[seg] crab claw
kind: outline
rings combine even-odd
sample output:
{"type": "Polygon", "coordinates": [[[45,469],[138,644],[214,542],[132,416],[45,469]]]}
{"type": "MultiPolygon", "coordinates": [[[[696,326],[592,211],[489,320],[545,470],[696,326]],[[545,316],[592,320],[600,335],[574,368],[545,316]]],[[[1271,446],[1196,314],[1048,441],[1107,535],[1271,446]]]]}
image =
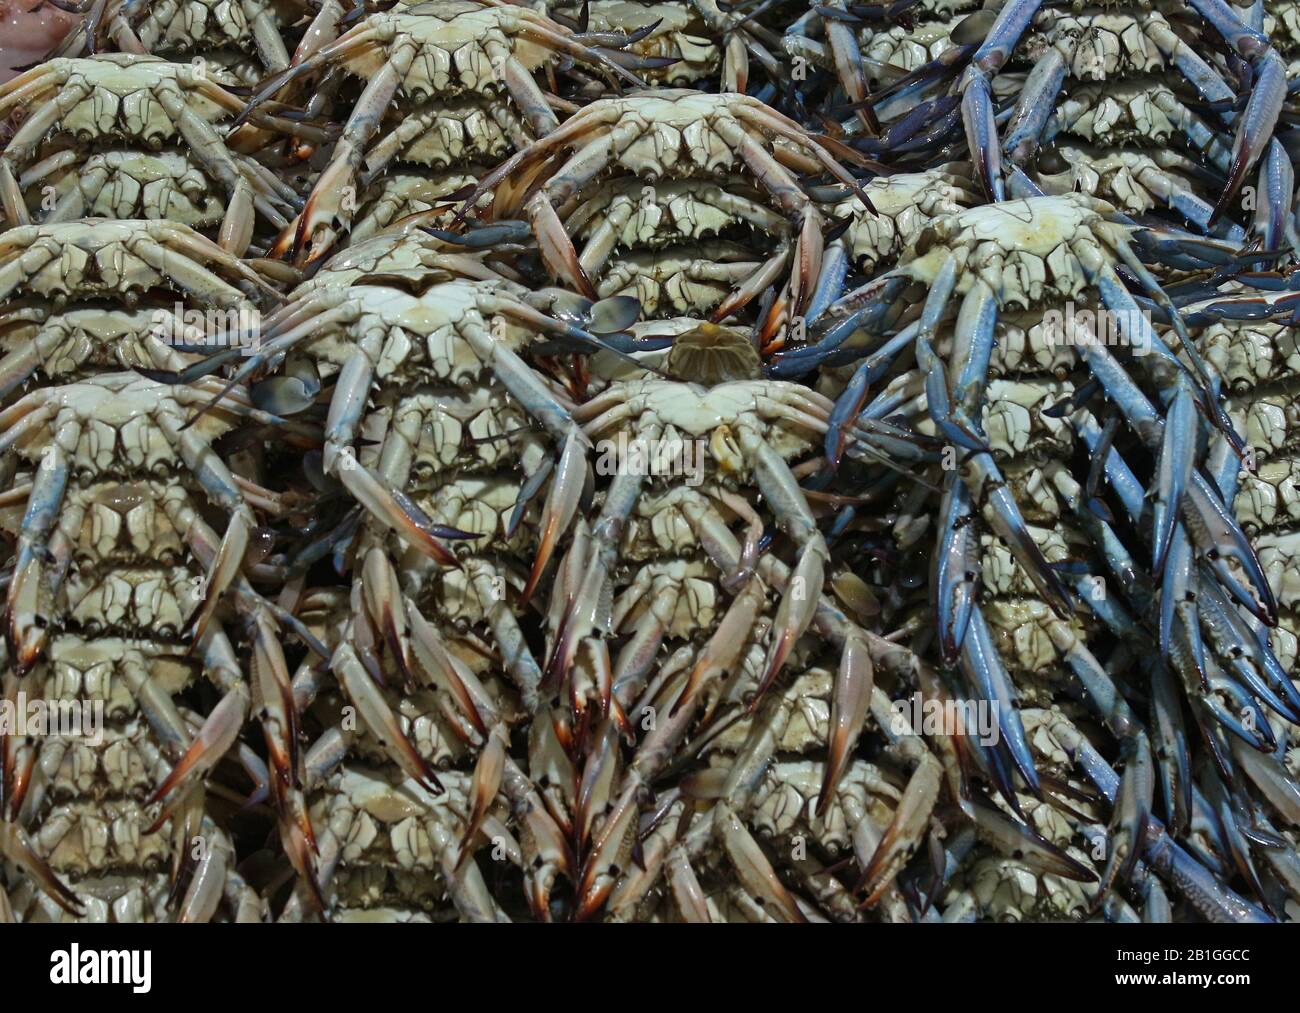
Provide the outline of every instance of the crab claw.
{"type": "Polygon", "coordinates": [[[541,522],[542,529],[537,552],[529,577],[520,599],[520,607],[526,605],[538,585],[561,534],[568,529],[579,507],[589,474],[585,451],[586,443],[580,429],[571,429],[565,443],[543,511],[541,522]]]}
{"type": "Polygon", "coordinates": [[[1119,785],[1109,830],[1109,851],[1099,890],[1091,905],[1095,911],[1119,879],[1127,881],[1142,849],[1154,793],[1154,774],[1150,749],[1145,733],[1138,731],[1120,745],[1126,764],[1119,785]]]}
{"type": "Polygon", "coordinates": [[[999,654],[982,611],[977,605],[972,611],[968,632],[959,661],[962,671],[977,694],[993,709],[1001,743],[1033,793],[1041,796],[1040,783],[1021,718],[1015,688],[999,654]]]}
{"type": "Polygon", "coordinates": [[[810,210],[804,215],[794,254],[795,266],[791,282],[790,295],[793,315],[803,314],[816,290],[824,256],[823,223],[820,215],[810,210]]]}
{"type": "Polygon", "coordinates": [[[400,607],[401,593],[396,573],[386,553],[380,547],[373,547],[367,551],[363,565],[361,588],[362,599],[373,624],[381,632],[397,666],[408,683],[413,681],[408,656],[405,611],[400,607]]]}
{"type": "Polygon", "coordinates": [[[224,592],[230,585],[242,567],[254,525],[251,517],[243,510],[237,510],[231,515],[218,550],[210,566],[204,586],[204,598],[203,605],[193,625],[192,636],[196,642],[202,638],[224,592]]]}
{"type": "Polygon", "coordinates": [[[868,893],[862,907],[871,907],[877,903],[919,845],[937,800],[942,776],[942,765],[927,751],[912,775],[898,803],[893,817],[865,870],[858,889],[868,893]]]}
{"type": "Polygon", "coordinates": [[[595,288],[581,262],[570,238],[545,192],[539,191],[528,201],[526,212],[533,225],[540,253],[547,267],[560,279],[587,298],[594,301],[599,298],[595,288]]]}
{"type": "Polygon", "coordinates": [[[779,606],[773,629],[777,635],[770,648],[765,671],[750,705],[751,712],[774,681],[788,658],[795,644],[809,628],[820,599],[829,552],[820,532],[814,532],[805,546],[792,572],[784,595],[779,606]]]}
{"type": "Polygon", "coordinates": [[[1153,716],[1153,729],[1157,744],[1156,754],[1167,823],[1171,831],[1177,834],[1183,832],[1190,824],[1192,805],[1191,761],[1180,701],[1169,666],[1154,663],[1151,667],[1151,692],[1153,716]]]}
{"type": "Polygon", "coordinates": [[[970,807],[978,833],[1004,855],[1013,855],[1037,873],[1083,882],[1096,882],[1096,874],[1026,826],[1008,817],[992,806],[979,802],[972,802],[970,807]]]}
{"type": "Polygon", "coordinates": [[[732,602],[692,669],[681,692],[671,708],[670,716],[675,716],[693,701],[699,689],[710,679],[731,670],[751,636],[756,618],[765,598],[763,584],[757,580],[750,580],[732,602]]]}
{"type": "Polygon", "coordinates": [[[578,888],[580,901],[576,917],[579,921],[586,920],[599,911],[614,888],[624,865],[628,838],[633,831],[638,813],[634,792],[629,791],[622,794],[611,812],[607,813],[584,865],[582,878],[578,888]]]}
{"type": "Polygon", "coordinates": [[[29,671],[43,653],[47,638],[47,625],[40,617],[40,607],[45,574],[41,559],[33,555],[12,577],[9,591],[7,632],[10,652],[17,674],[21,675],[29,671]]]}
{"type": "Polygon", "coordinates": [[[479,734],[486,736],[488,731],[484,715],[470,693],[462,673],[457,667],[458,661],[446,651],[433,627],[418,610],[413,601],[406,599],[407,616],[411,631],[411,653],[416,663],[433,680],[441,680],[453,696],[462,712],[479,734]]]}
{"type": "Polygon", "coordinates": [[[855,371],[846,387],[834,404],[828,422],[824,445],[827,468],[832,473],[838,469],[849,439],[849,432],[855,425],[870,392],[871,374],[871,363],[863,363],[855,371]]]}
{"type": "Polygon", "coordinates": [[[957,663],[975,603],[980,570],[980,559],[969,489],[955,470],[947,473],[945,496],[941,507],[940,536],[935,559],[932,585],[936,594],[936,623],[942,660],[949,668],[957,663]]]}
{"type": "Polygon", "coordinates": [[[831,705],[827,758],[824,777],[816,808],[816,815],[824,817],[832,800],[834,791],[848,764],[853,749],[862,730],[870,705],[874,684],[874,667],[866,640],[856,631],[851,631],[845,639],[831,705]]]}
{"type": "Polygon", "coordinates": [[[207,923],[215,913],[222,896],[226,875],[226,852],[223,847],[204,847],[195,865],[191,879],[177,915],[177,923],[200,924],[207,923]]]}
{"type": "Polygon", "coordinates": [[[436,537],[439,529],[409,498],[399,491],[389,489],[367,468],[358,461],[348,448],[339,452],[339,463],[335,471],[344,485],[369,513],[403,538],[419,551],[441,565],[459,567],[456,557],[436,537]]]}
{"type": "Polygon", "coordinates": [[[736,814],[725,802],[719,802],[714,809],[714,823],[722,839],[722,843],[742,885],[751,895],[764,901],[764,909],[779,920],[792,923],[805,923],[807,919],[796,903],[794,898],[782,883],[761,848],[736,814]]]}
{"type": "Polygon", "coordinates": [[[247,715],[248,699],[243,687],[237,687],[226,694],[213,709],[188,749],[165,779],[148,798],[146,805],[152,805],[176,790],[178,797],[185,794],[205,777],[236,741],[247,715]]]}
{"type": "Polygon", "coordinates": [[[1285,64],[1270,47],[1255,64],[1255,76],[1249,99],[1235,138],[1227,184],[1207,224],[1212,227],[1236,196],[1247,173],[1258,160],[1269,144],[1287,95],[1288,87],[1285,64]]]}
{"type": "Polygon", "coordinates": [[[465,832],[460,843],[461,854],[457,862],[458,868],[470,854],[469,848],[501,786],[505,760],[505,749],[501,735],[491,733],[478,759],[473,776],[471,792],[472,805],[465,832]]]}
{"type": "Polygon", "coordinates": [[[1165,557],[1172,540],[1184,494],[1190,479],[1195,455],[1197,423],[1194,395],[1185,376],[1180,373],[1177,383],[1177,391],[1168,409],[1159,457],[1153,508],[1153,568],[1158,571],[1163,568],[1165,557]]]}
{"type": "Polygon", "coordinates": [[[962,87],[962,113],[968,147],[978,180],[993,202],[1006,200],[1001,164],[1001,147],[999,142],[988,77],[979,66],[971,66],[965,72],[962,87]]]}
{"type": "MultiPolygon", "coordinates": [[[[533,791],[530,797],[515,803],[514,808],[522,832],[521,845],[525,861],[525,891],[534,916],[543,921],[550,921],[550,892],[556,878],[561,871],[571,877],[574,865],[571,853],[560,827],[546,810],[543,802],[533,791]]],[[[505,778],[518,780],[524,776],[516,769],[512,770],[508,763],[505,778]]],[[[579,920],[583,917],[580,909],[579,920]]]]}
{"type": "MultiPolygon", "coordinates": [[[[44,450],[29,492],[23,517],[18,550],[8,596],[9,623],[7,632],[12,662],[21,676],[40,658],[47,638],[46,625],[41,613],[46,591],[43,559],[47,552],[46,541],[64,497],[69,471],[66,455],[57,443],[51,443],[44,450]]],[[[15,432],[16,426],[9,429],[7,436],[15,432]]],[[[39,409],[26,417],[33,418],[39,409]]]]}
{"type": "Polygon", "coordinates": [[[14,823],[4,822],[0,824],[0,854],[17,865],[25,872],[65,911],[75,917],[81,917],[84,912],[76,895],[60,881],[48,864],[34,849],[22,829],[14,823]]]}
{"type": "Polygon", "coordinates": [[[955,411],[950,398],[946,370],[924,333],[916,337],[916,359],[918,367],[924,372],[927,409],[931,419],[942,434],[955,445],[964,449],[981,453],[989,453],[989,448],[959,408],[955,411]]]}
{"type": "Polygon", "coordinates": [[[331,661],[331,666],[365,724],[377,738],[387,754],[407,775],[433,794],[442,794],[443,788],[433,768],[419,753],[401,728],[396,716],[367,672],[350,644],[345,642],[336,651],[331,661]]]}
{"type": "Polygon", "coordinates": [[[288,810],[288,818],[281,818],[278,822],[280,839],[290,863],[301,880],[306,884],[318,911],[324,912],[326,907],[316,863],[317,849],[308,814],[298,792],[294,792],[289,796],[277,797],[277,807],[282,813],[288,810]]]}

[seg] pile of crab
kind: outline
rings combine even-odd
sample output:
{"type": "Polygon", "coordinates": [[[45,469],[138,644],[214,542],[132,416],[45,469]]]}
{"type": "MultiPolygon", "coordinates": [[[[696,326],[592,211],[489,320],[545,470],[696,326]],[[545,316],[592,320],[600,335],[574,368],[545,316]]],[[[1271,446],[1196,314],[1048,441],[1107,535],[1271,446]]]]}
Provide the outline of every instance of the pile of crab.
{"type": "Polygon", "coordinates": [[[852,2],[357,0],[98,0],[14,27],[36,58],[0,83],[0,554],[5,610],[0,679],[0,921],[1282,921],[1300,919],[1300,314],[1292,95],[1300,22],[1294,2],[1054,0],[852,2]]]}

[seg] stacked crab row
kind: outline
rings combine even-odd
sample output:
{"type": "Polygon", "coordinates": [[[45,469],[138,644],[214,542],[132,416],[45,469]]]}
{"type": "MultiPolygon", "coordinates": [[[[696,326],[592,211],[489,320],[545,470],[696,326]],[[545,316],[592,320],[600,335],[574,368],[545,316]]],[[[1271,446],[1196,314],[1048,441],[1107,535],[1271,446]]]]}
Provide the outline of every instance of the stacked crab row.
{"type": "Polygon", "coordinates": [[[108,2],[43,62],[0,89],[7,139],[0,161],[4,430],[12,533],[5,698],[107,706],[101,745],[39,733],[3,735],[7,907],[25,921],[73,912],[101,918],[778,920],[1283,917],[1300,890],[1300,790],[1287,753],[1300,718],[1296,665],[1292,304],[1293,174],[1284,131],[1291,11],[1283,5],[962,3],[830,5],[596,2],[557,6],[445,0],[389,7],[108,2]]]}

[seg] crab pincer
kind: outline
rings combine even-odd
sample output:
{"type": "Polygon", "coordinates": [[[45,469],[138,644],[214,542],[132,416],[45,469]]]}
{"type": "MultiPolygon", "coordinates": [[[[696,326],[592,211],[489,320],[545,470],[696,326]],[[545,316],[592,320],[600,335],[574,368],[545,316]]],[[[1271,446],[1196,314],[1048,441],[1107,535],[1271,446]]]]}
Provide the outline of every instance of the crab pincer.
{"type": "Polygon", "coordinates": [[[861,906],[869,908],[876,905],[916,850],[929,821],[939,794],[942,777],[942,765],[927,751],[912,774],[891,820],[864,871],[856,890],[867,894],[861,906]]]}
{"type": "Polygon", "coordinates": [[[590,466],[586,456],[587,444],[580,429],[575,426],[566,438],[547,496],[541,522],[541,537],[528,580],[520,596],[521,607],[529,601],[543,575],[560,535],[568,529],[579,508],[584,490],[590,481],[590,466]]]}
{"type": "Polygon", "coordinates": [[[939,541],[934,559],[931,585],[935,592],[936,624],[942,661],[950,667],[956,664],[960,656],[972,612],[976,606],[977,586],[981,568],[975,518],[967,485],[953,470],[946,475],[944,496],[940,508],[939,541]]]}
{"type": "Polygon", "coordinates": [[[1190,480],[1195,456],[1197,419],[1194,398],[1189,381],[1180,374],[1177,381],[1176,392],[1167,412],[1159,458],[1153,507],[1153,569],[1162,570],[1181,507],[1184,493],[1190,480]]]}
{"type": "MultiPolygon", "coordinates": [[[[221,760],[235,742],[247,717],[249,701],[245,687],[239,686],[227,693],[211,711],[193,742],[166,777],[145,801],[150,806],[172,794],[174,801],[183,797],[221,760]]],[[[155,824],[159,826],[170,816],[170,809],[165,806],[155,824]]]]}
{"type": "Polygon", "coordinates": [[[24,870],[56,904],[73,917],[81,917],[84,913],[79,899],[55,874],[48,864],[33,847],[21,827],[9,820],[0,821],[0,854],[24,870]]]}
{"type": "Polygon", "coordinates": [[[1120,782],[1109,829],[1107,863],[1102,875],[1100,888],[1092,903],[1095,910],[1117,882],[1128,879],[1144,845],[1154,789],[1154,774],[1149,743],[1145,733],[1138,732],[1120,744],[1125,766],[1120,782]]]}
{"type": "Polygon", "coordinates": [[[815,810],[818,816],[824,817],[833,799],[834,792],[848,764],[869,712],[874,684],[874,666],[866,639],[855,632],[850,632],[843,646],[831,704],[828,738],[828,754],[823,781],[815,810]]]}
{"type": "Polygon", "coordinates": [[[1210,22],[1237,54],[1250,62],[1254,75],[1253,87],[1235,136],[1227,185],[1220,197],[1210,221],[1212,225],[1236,197],[1247,173],[1268,148],[1288,91],[1286,65],[1263,33],[1247,26],[1224,0],[1189,0],[1189,4],[1210,22]]]}

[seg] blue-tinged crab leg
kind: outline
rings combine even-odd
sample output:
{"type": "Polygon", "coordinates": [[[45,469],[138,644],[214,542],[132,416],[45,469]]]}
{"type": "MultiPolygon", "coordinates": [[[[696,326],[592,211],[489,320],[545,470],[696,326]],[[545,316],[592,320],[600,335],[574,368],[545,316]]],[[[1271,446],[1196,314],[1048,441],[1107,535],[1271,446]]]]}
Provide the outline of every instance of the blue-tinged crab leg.
{"type": "Polygon", "coordinates": [[[1286,66],[1271,45],[1267,36],[1243,23],[1224,0],[1189,0],[1190,5],[1211,23],[1235,52],[1250,62],[1254,72],[1253,86],[1235,138],[1228,184],[1216,207],[1215,214],[1216,219],[1235,197],[1248,170],[1259,158],[1270,140],[1287,94],[1286,66]]]}
{"type": "Polygon", "coordinates": [[[1003,141],[1003,151],[1017,171],[1025,165],[1037,151],[1049,119],[1053,115],[1056,97],[1060,93],[1067,71],[1064,59],[1056,48],[1049,48],[1046,53],[1033,67],[1026,78],[1003,141]]]}
{"type": "Polygon", "coordinates": [[[974,54],[961,82],[963,119],[971,157],[975,164],[977,177],[993,200],[1000,201],[1006,199],[1001,171],[1000,151],[992,105],[990,78],[1000,70],[1042,5],[1042,0],[1008,0],[999,13],[984,40],[974,54]]]}
{"type": "Polygon", "coordinates": [[[1111,678],[1070,627],[1065,622],[1051,621],[1047,631],[1057,649],[1062,652],[1089,700],[1109,730],[1119,740],[1126,764],[1110,826],[1110,849],[1102,879],[1102,887],[1094,903],[1099,905],[1118,878],[1126,879],[1139,852],[1148,821],[1154,788],[1154,774],[1148,737],[1111,678]]]}
{"type": "MultiPolygon", "coordinates": [[[[855,347],[844,348],[846,342],[858,332],[874,333],[887,307],[883,300],[890,297],[887,293],[878,304],[856,310],[827,331],[815,344],[782,352],[765,369],[766,376],[782,379],[802,377],[820,366],[842,358],[845,363],[861,358],[863,353],[855,347]]],[[[886,371],[897,353],[912,343],[918,324],[914,322],[906,327],[880,348],[868,355],[871,366],[865,367],[874,374],[866,382],[871,383],[886,371]]]]}
{"type": "Polygon", "coordinates": [[[1266,639],[1250,626],[1234,605],[1226,600],[1218,583],[1202,574],[1198,584],[1198,599],[1199,613],[1221,657],[1225,659],[1236,676],[1260,701],[1290,722],[1300,724],[1300,693],[1282,668],[1266,639]]]}
{"type": "MultiPolygon", "coordinates": [[[[1211,563],[1216,573],[1237,599],[1262,621],[1271,626],[1276,624],[1277,607],[1275,598],[1250,543],[1215,491],[1200,473],[1193,470],[1183,502],[1183,519],[1196,543],[1214,551],[1211,563]],[[1244,569],[1251,586],[1250,591],[1243,587],[1227,566],[1228,557],[1234,560],[1244,569]]],[[[1087,341],[1079,347],[1092,372],[1147,444],[1154,447],[1163,435],[1163,422],[1152,405],[1106,348],[1096,341],[1087,341]]],[[[1168,552],[1165,570],[1169,572],[1168,552]]]]}
{"type": "Polygon", "coordinates": [[[1179,835],[1190,826],[1192,802],[1191,760],[1186,727],[1172,676],[1167,665],[1153,662],[1148,666],[1150,678],[1152,710],[1156,748],[1162,792],[1169,824],[1175,834],[1179,835]]]}
{"type": "Polygon", "coordinates": [[[981,502],[981,515],[994,531],[1006,544],[1029,577],[1044,600],[1058,617],[1067,618],[1073,609],[1069,593],[1056,571],[1048,562],[1030,533],[1015,498],[990,453],[972,455],[967,464],[973,497],[981,502]]]}
{"type": "Polygon", "coordinates": [[[1002,662],[979,606],[973,606],[960,657],[960,666],[971,686],[983,700],[993,707],[1001,740],[1032,793],[1041,797],[1041,786],[1019,713],[1019,707],[1013,684],[1002,662]]]}
{"type": "Polygon", "coordinates": [[[1007,188],[1012,197],[1016,199],[1024,199],[1047,196],[1048,195],[1022,171],[1019,166],[1013,165],[1007,175],[1007,188]]]}
{"type": "Polygon", "coordinates": [[[1243,741],[1231,741],[1230,746],[1234,760],[1243,769],[1259,791],[1287,822],[1293,824],[1300,822],[1300,788],[1287,769],[1276,757],[1252,748],[1243,741]]]}
{"type": "Polygon", "coordinates": [[[842,238],[830,244],[824,252],[821,273],[805,313],[805,320],[808,325],[813,324],[830,305],[843,294],[844,282],[850,266],[850,260],[846,243],[842,238]]]}
{"type": "Polygon", "coordinates": [[[1175,393],[1167,412],[1158,460],[1153,503],[1153,570],[1162,569],[1181,507],[1184,492],[1191,476],[1197,444],[1197,415],[1190,384],[1185,375],[1179,373],[1175,380],[1175,393]]]}
{"type": "MultiPolygon", "coordinates": [[[[1124,334],[1135,348],[1155,353],[1178,373],[1186,372],[1186,368],[1158,336],[1134,299],[1116,273],[1094,250],[1081,249],[1076,245],[1075,250],[1089,276],[1098,283],[1103,302],[1115,314],[1124,334]]],[[[1199,381],[1201,403],[1206,413],[1241,452],[1243,446],[1215,393],[1214,382],[1179,313],[1154,277],[1138,258],[1127,242],[1119,242],[1115,249],[1123,261],[1138,277],[1149,294],[1166,312],[1199,381]]],[[[1170,397],[1169,369],[1155,375],[1163,396],[1170,397]]],[[[1169,490],[1162,490],[1167,499],[1169,490]]]]}
{"type": "MultiPolygon", "coordinates": [[[[956,284],[959,265],[956,257],[949,257],[939,270],[928,294],[914,343],[917,365],[924,376],[928,412],[940,432],[954,444],[966,450],[988,453],[990,449],[977,430],[978,420],[970,417],[964,403],[959,402],[955,408],[950,397],[947,372],[942,361],[934,351],[931,340],[943,315],[956,284]]],[[[968,343],[976,340],[967,333],[968,343]]],[[[964,337],[959,331],[958,342],[964,337]]]]}
{"type": "MultiPolygon", "coordinates": [[[[1161,874],[1173,886],[1208,920],[1215,922],[1272,922],[1267,914],[1229,889],[1211,872],[1174,841],[1161,823],[1149,815],[1143,836],[1145,857],[1150,868],[1161,874]]],[[[1121,779],[1084,736],[1073,730],[1057,727],[1054,731],[1062,747],[1083,770],[1086,776],[1107,799],[1114,804],[1121,779]]]]}
{"type": "MultiPolygon", "coordinates": [[[[845,391],[836,402],[830,418],[831,429],[842,429],[852,425],[855,419],[864,423],[879,416],[866,416],[861,405],[853,412],[848,408],[865,396],[873,385],[887,373],[900,353],[913,345],[920,326],[919,322],[913,322],[868,355],[855,371],[846,387],[845,391]]],[[[832,436],[828,432],[827,445],[829,451],[832,436]]]]}
{"type": "MultiPolygon", "coordinates": [[[[1203,572],[1196,573],[1198,612],[1240,680],[1263,702],[1291,721],[1300,716],[1300,693],[1286,675],[1267,640],[1225,599],[1220,585],[1203,572]]],[[[1161,643],[1168,644],[1178,603],[1187,599],[1190,579],[1190,544],[1180,523],[1176,530],[1171,590],[1162,613],[1161,643]]],[[[1140,519],[1143,504],[1141,486],[1116,449],[1111,447],[1106,460],[1107,477],[1134,523],[1140,519]]],[[[1238,472],[1237,459],[1221,436],[1212,446],[1208,471],[1225,503],[1235,496],[1238,472]]],[[[1079,411],[1071,421],[1095,454],[1100,431],[1091,417],[1079,411]]],[[[1089,594],[1080,596],[1097,610],[1097,604],[1089,594]]],[[[1134,586],[1120,571],[1116,571],[1128,587],[1134,586]]]]}
{"type": "Polygon", "coordinates": [[[1243,831],[1243,825],[1249,826],[1249,817],[1236,795],[1224,782],[1212,763],[1204,761],[1200,773],[1200,781],[1204,785],[1207,798],[1217,816],[1228,857],[1256,896],[1262,897],[1266,896],[1251,856],[1249,842],[1243,831]]]}
{"type": "Polygon", "coordinates": [[[949,668],[956,664],[961,653],[971,615],[976,603],[976,596],[981,567],[976,525],[968,487],[954,469],[946,475],[944,496],[939,515],[939,539],[934,562],[931,583],[935,595],[936,623],[942,660],[949,668]]]}
{"type": "Polygon", "coordinates": [[[1291,160],[1282,144],[1274,139],[1268,147],[1261,166],[1260,179],[1260,199],[1256,209],[1255,226],[1263,241],[1263,249],[1271,251],[1297,249],[1300,245],[1292,210],[1295,187],[1294,169],[1291,160]]]}
{"type": "MultiPolygon", "coordinates": [[[[325,312],[313,315],[280,334],[265,334],[260,348],[244,362],[231,378],[225,381],[221,389],[190,418],[187,425],[192,425],[213,409],[249,378],[263,370],[274,366],[277,360],[302,341],[320,334],[322,330],[338,322],[345,323],[355,318],[355,310],[344,302],[343,288],[334,295],[333,304],[325,312]]],[[[307,300],[313,313],[320,295],[313,295],[307,300]]]]}
{"type": "Polygon", "coordinates": [[[1272,752],[1276,747],[1277,741],[1265,716],[1258,703],[1248,690],[1224,675],[1213,658],[1207,658],[1210,693],[1203,696],[1202,700],[1222,726],[1252,747],[1263,752],[1272,752]],[[1228,704],[1222,703],[1215,694],[1220,694],[1228,700],[1228,704]]]}
{"type": "Polygon", "coordinates": [[[966,294],[959,309],[954,330],[953,366],[956,378],[952,393],[953,398],[967,419],[978,420],[982,417],[989,367],[995,340],[995,328],[998,316],[998,303],[994,292],[983,279],[977,278],[966,294]]]}

